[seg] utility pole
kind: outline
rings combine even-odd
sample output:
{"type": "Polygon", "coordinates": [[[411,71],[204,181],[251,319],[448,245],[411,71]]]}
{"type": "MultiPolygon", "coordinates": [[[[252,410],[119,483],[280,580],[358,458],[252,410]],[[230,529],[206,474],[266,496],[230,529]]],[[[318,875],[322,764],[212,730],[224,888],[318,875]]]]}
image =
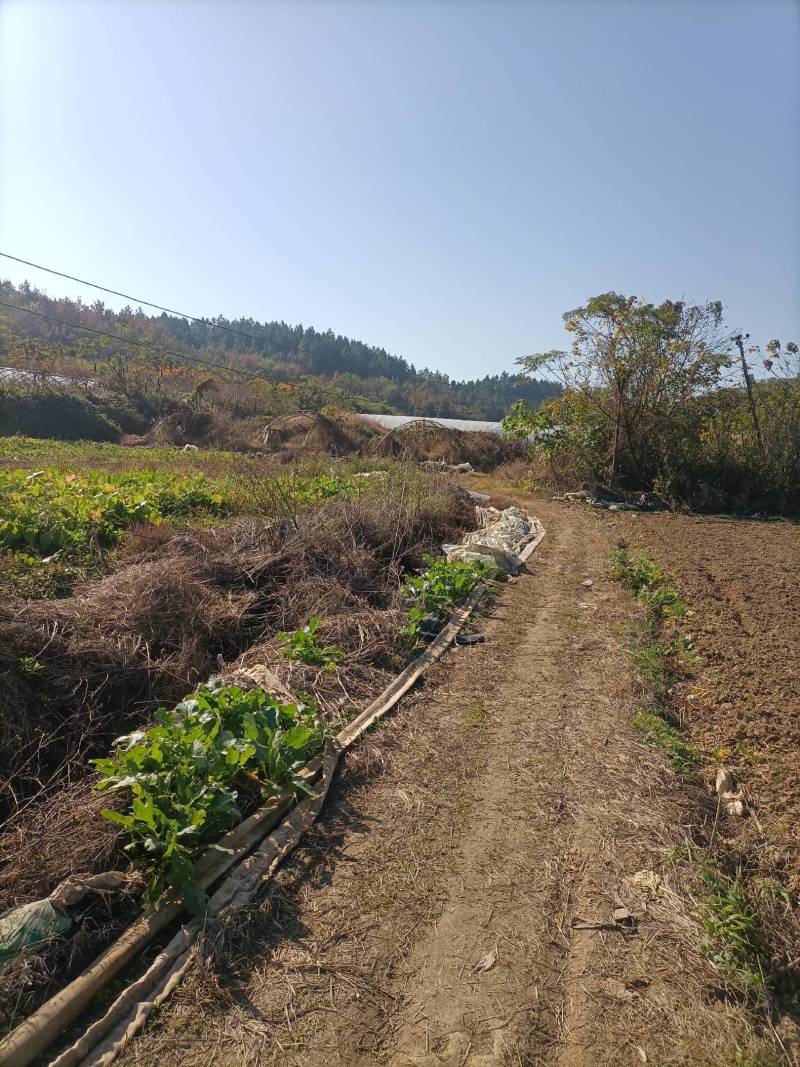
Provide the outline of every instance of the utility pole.
{"type": "MultiPolygon", "coordinates": [[[[748,366],[746,361],[742,335],[738,334],[733,338],[739,350],[753,424],[758,445],[763,454],[764,449],[763,440],[752,388],[752,382],[748,366]]],[[[746,334],[744,339],[748,339],[750,335],[746,334]]]]}

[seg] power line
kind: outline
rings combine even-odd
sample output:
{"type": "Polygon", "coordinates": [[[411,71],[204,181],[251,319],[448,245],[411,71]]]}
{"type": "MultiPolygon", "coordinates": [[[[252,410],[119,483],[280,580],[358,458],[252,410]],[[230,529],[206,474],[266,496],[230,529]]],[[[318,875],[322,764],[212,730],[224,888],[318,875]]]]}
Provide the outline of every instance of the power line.
{"type": "Polygon", "coordinates": [[[261,344],[265,344],[266,338],[256,336],[229,326],[223,325],[208,319],[172,309],[113,289],[31,261],[0,251],[0,256],[14,261],[99,290],[132,301],[136,304],[148,306],[179,317],[201,323],[210,327],[243,337],[261,344]]]}
{"type": "Polygon", "coordinates": [[[133,338],[127,338],[80,324],[73,323],[55,316],[49,315],[39,311],[19,305],[0,301],[0,306],[22,312],[75,329],[81,330],[113,340],[119,343],[132,345],[151,350],[155,350],[179,360],[185,360],[248,377],[273,383],[273,379],[261,374],[256,373],[192,356],[165,348],[157,343],[146,342],[133,338]]]}

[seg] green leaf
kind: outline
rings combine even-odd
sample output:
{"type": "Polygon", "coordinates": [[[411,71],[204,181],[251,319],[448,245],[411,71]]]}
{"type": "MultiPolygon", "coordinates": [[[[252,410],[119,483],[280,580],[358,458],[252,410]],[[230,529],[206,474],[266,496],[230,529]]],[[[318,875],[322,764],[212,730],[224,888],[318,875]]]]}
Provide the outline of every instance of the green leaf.
{"type": "Polygon", "coordinates": [[[309,726],[299,724],[284,732],[281,739],[284,744],[290,748],[295,749],[302,749],[306,748],[315,735],[314,729],[309,726]]]}
{"type": "Polygon", "coordinates": [[[105,809],[101,811],[101,816],[110,821],[118,824],[127,828],[131,827],[135,821],[131,815],[118,812],[111,809],[105,809]]]}
{"type": "Polygon", "coordinates": [[[133,817],[144,823],[151,829],[155,829],[154,809],[153,800],[149,797],[143,799],[139,796],[134,796],[132,804],[133,817]]]}

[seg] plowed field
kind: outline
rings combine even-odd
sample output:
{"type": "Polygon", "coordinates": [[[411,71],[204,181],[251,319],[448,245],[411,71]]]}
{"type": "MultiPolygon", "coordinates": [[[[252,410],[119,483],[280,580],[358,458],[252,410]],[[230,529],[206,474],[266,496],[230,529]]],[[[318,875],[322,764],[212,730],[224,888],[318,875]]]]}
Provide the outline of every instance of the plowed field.
{"type": "Polygon", "coordinates": [[[627,544],[659,562],[684,595],[692,614],[683,629],[691,628],[697,662],[693,678],[679,687],[674,700],[695,742],[710,754],[718,753],[747,787],[763,830],[761,845],[771,862],[783,871],[794,898],[800,890],[800,523],[762,522],[672,514],[647,514],[610,519],[627,544]]]}

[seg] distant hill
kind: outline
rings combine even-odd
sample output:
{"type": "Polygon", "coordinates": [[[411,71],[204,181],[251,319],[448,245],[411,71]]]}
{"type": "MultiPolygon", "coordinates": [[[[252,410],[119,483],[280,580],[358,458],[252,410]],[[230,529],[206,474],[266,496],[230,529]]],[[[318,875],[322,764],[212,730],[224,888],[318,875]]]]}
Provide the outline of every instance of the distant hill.
{"type": "MultiPolygon", "coordinates": [[[[307,382],[309,377],[340,395],[361,400],[362,409],[391,410],[406,414],[498,420],[515,400],[523,399],[534,405],[560,392],[558,384],[505,372],[470,381],[455,381],[440,372],[416,368],[401,357],[389,354],[385,349],[327,331],[281,322],[259,322],[251,318],[230,320],[220,316],[201,323],[166,314],[149,315],[140,308],[127,307],[116,313],[101,301],[91,304],[48,296],[25,283],[19,286],[0,280],[0,298],[40,312],[152,345],[154,350],[163,347],[228,366],[266,375],[278,382],[307,382]],[[242,332],[229,333],[219,326],[242,332]]],[[[133,361],[143,350],[66,327],[28,314],[3,308],[0,315],[0,364],[18,342],[34,338],[94,364],[119,357],[133,361]]]]}

